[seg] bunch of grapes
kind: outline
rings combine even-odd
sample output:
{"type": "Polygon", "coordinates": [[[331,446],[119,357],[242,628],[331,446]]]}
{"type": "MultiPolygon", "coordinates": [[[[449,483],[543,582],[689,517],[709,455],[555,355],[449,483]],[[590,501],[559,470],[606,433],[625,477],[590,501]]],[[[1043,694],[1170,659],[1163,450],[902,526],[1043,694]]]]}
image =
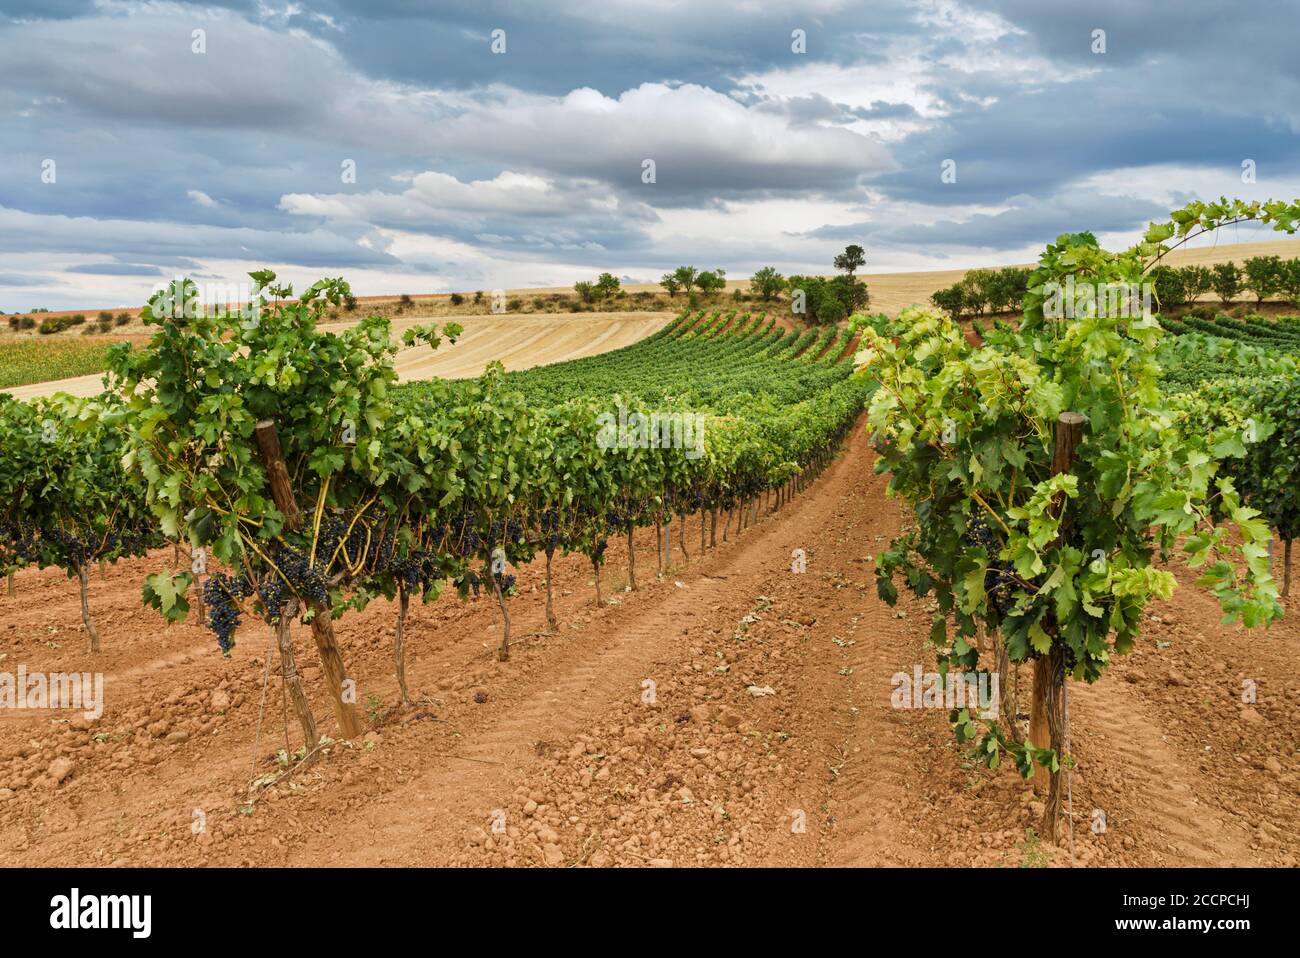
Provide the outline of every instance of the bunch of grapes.
{"type": "Polygon", "coordinates": [[[543,512],[539,521],[540,530],[546,538],[545,544],[547,552],[554,552],[560,543],[560,531],[562,527],[561,513],[555,509],[550,509],[543,512]]]}
{"type": "Polygon", "coordinates": [[[977,514],[969,520],[962,541],[968,545],[983,547],[989,559],[985,580],[985,588],[990,607],[1003,619],[1015,604],[1014,594],[1018,586],[1011,563],[999,560],[997,556],[1000,549],[999,541],[983,515],[977,514]]]}
{"type": "Polygon", "coordinates": [[[92,548],[88,538],[58,525],[47,533],[48,539],[56,545],[60,554],[64,556],[73,564],[80,565],[90,560],[92,548]]]}
{"type": "Polygon", "coordinates": [[[328,600],[328,587],[319,569],[310,562],[307,555],[291,546],[282,545],[275,551],[274,560],[293,592],[308,604],[323,603],[328,600]]]}
{"type": "Polygon", "coordinates": [[[252,593],[252,587],[246,576],[240,574],[232,578],[224,572],[215,572],[204,583],[203,596],[208,615],[207,627],[215,633],[222,653],[227,656],[233,645],[233,635],[241,622],[239,601],[252,593]]]}

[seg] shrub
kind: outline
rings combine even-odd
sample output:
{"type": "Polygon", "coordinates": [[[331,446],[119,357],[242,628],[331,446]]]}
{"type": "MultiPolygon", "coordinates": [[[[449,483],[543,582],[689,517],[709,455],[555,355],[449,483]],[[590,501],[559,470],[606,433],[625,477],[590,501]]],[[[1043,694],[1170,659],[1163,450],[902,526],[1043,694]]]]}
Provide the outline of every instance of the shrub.
{"type": "Polygon", "coordinates": [[[344,307],[346,311],[354,311],[357,305],[357,300],[355,296],[349,292],[344,297],[344,307]]]}
{"type": "Polygon", "coordinates": [[[23,316],[20,322],[21,329],[33,329],[36,325],[36,321],[34,317],[28,316],[23,316]]]}
{"type": "Polygon", "coordinates": [[[517,312],[521,310],[523,305],[523,300],[518,297],[513,297],[508,300],[507,305],[507,310],[510,312],[517,312]]]}
{"type": "Polygon", "coordinates": [[[130,322],[131,318],[130,313],[122,312],[117,315],[114,321],[115,326],[120,327],[126,325],[130,322]]]}
{"type": "Polygon", "coordinates": [[[72,315],[70,318],[71,325],[81,325],[86,322],[86,318],[84,314],[78,313],[72,315]]]}
{"type": "MultiPolygon", "coordinates": [[[[64,316],[63,317],[47,316],[42,320],[38,329],[38,333],[48,335],[63,331],[74,325],[73,318],[64,316]]],[[[84,315],[81,320],[84,322],[84,315]]]]}
{"type": "Polygon", "coordinates": [[[110,311],[100,311],[96,318],[98,323],[103,324],[112,322],[113,317],[110,311]]]}
{"type": "Polygon", "coordinates": [[[476,304],[480,304],[482,301],[484,296],[483,291],[479,290],[474,293],[473,302],[476,304]]]}
{"type": "Polygon", "coordinates": [[[450,303],[454,306],[461,306],[465,301],[464,296],[459,293],[452,293],[450,297],[450,303]]]}
{"type": "Polygon", "coordinates": [[[96,324],[100,332],[107,332],[112,328],[113,318],[111,313],[101,313],[100,318],[98,318],[96,324]]]}
{"type": "Polygon", "coordinates": [[[8,317],[8,323],[11,329],[18,330],[20,327],[20,317],[16,315],[8,317]]]}

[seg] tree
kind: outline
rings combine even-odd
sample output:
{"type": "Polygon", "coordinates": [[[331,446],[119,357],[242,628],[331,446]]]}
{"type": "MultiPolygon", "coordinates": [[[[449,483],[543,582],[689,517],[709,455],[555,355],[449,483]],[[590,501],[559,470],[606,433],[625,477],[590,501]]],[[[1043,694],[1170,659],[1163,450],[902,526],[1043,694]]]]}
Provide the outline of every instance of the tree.
{"type": "Polygon", "coordinates": [[[1160,265],[1151,270],[1149,274],[1150,280],[1153,284],[1155,296],[1158,302],[1158,309],[1162,312],[1172,307],[1184,304],[1188,300],[1182,272],[1174,267],[1160,265]]]}
{"type": "Polygon", "coordinates": [[[676,273],[664,273],[659,283],[668,293],[670,297],[675,296],[682,288],[682,284],[676,273]]]}
{"type": "Polygon", "coordinates": [[[1230,304],[1236,297],[1240,291],[1241,269],[1234,263],[1230,261],[1216,264],[1211,267],[1211,287],[1224,305],[1230,304]]]}
{"type": "Polygon", "coordinates": [[[1185,292],[1187,300],[1191,302],[1197,301],[1199,297],[1211,289],[1213,278],[1210,269],[1204,266],[1191,265],[1183,268],[1182,273],[1185,292]]]}
{"type": "Polygon", "coordinates": [[[719,292],[725,288],[726,281],[722,270],[700,272],[695,278],[695,284],[703,294],[708,295],[719,292]]]}
{"type": "Polygon", "coordinates": [[[846,247],[845,251],[835,257],[833,261],[835,268],[845,272],[848,276],[852,277],[856,271],[865,264],[865,251],[861,246],[854,244],[846,247]]]}
{"type": "Polygon", "coordinates": [[[769,301],[780,294],[787,284],[785,279],[773,266],[767,266],[759,269],[751,276],[750,287],[751,293],[760,296],[763,301],[769,301]]]}
{"type": "Polygon", "coordinates": [[[575,290],[583,303],[590,303],[594,301],[597,295],[597,290],[593,283],[586,281],[579,281],[574,284],[575,290]]]}
{"type": "Polygon", "coordinates": [[[938,290],[932,294],[930,298],[933,305],[951,316],[954,321],[960,321],[966,309],[965,289],[960,282],[949,287],[938,290]]]}
{"type": "Polygon", "coordinates": [[[679,266],[672,275],[674,276],[681,289],[689,294],[696,285],[698,272],[696,268],[692,266],[679,266]]]}
{"type": "Polygon", "coordinates": [[[1281,279],[1281,289],[1285,294],[1287,298],[1293,305],[1300,306],[1300,259],[1289,259],[1282,264],[1281,279]]]}
{"type": "Polygon", "coordinates": [[[598,296],[602,299],[607,299],[616,295],[619,291],[621,287],[620,280],[612,274],[608,272],[602,272],[598,278],[595,285],[598,296]]]}
{"type": "Polygon", "coordinates": [[[1245,262],[1246,286],[1255,293],[1258,304],[1281,291],[1282,286],[1283,264],[1279,255],[1250,257],[1245,262]]]}

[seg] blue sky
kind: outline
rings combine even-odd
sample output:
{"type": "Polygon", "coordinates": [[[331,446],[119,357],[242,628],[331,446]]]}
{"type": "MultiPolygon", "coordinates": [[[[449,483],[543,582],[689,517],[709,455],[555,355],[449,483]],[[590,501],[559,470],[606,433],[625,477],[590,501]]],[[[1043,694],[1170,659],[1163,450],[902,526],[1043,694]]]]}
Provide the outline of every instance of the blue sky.
{"type": "MultiPolygon", "coordinates": [[[[869,272],[1024,262],[1062,230],[1092,229],[1116,247],[1171,207],[1197,196],[1300,197],[1300,64],[1294,54],[1300,4],[1289,2],[972,0],[720,2],[668,0],[412,2],[397,0],[203,4],[62,0],[0,0],[0,310],[138,305],[153,287],[180,273],[228,283],[265,264],[298,281],[344,274],[361,294],[566,285],[604,270],[644,282],[683,262],[745,275],[768,263],[786,272],[828,271],[833,254],[850,241],[867,247],[869,272]],[[1241,163],[1254,160],[1257,182],[1242,183],[1241,163]],[[955,162],[955,183],[940,177],[944,160],[955,162]],[[643,182],[644,160],[654,160],[654,183],[643,182]],[[504,52],[492,52],[495,30],[504,31],[504,52]]],[[[1270,238],[1250,227],[1219,241],[1270,238]]]]}

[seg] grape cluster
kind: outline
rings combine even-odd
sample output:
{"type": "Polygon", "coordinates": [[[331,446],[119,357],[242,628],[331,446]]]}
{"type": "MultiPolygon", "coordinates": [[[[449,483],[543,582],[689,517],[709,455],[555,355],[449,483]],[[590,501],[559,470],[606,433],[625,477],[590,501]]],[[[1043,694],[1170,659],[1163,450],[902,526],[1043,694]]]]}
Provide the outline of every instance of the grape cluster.
{"type": "Polygon", "coordinates": [[[984,582],[990,608],[994,610],[1000,618],[1004,618],[1015,604],[1014,594],[1018,585],[1010,563],[996,559],[1000,545],[994,532],[982,515],[976,515],[968,523],[963,538],[964,544],[983,547],[990,559],[984,582]]]}
{"type": "Polygon", "coordinates": [[[0,544],[20,562],[28,563],[37,561],[39,550],[37,531],[35,526],[20,519],[0,522],[0,544]]]}
{"type": "Polygon", "coordinates": [[[562,519],[558,509],[548,509],[543,512],[539,519],[539,526],[542,533],[545,537],[545,548],[548,553],[553,553],[559,545],[561,537],[562,519]]]}
{"type": "MultiPolygon", "coordinates": [[[[290,546],[281,544],[274,550],[272,558],[290,589],[307,604],[323,603],[328,600],[328,587],[318,567],[313,565],[306,554],[290,546]]],[[[282,599],[284,592],[270,592],[273,598],[282,599]]],[[[267,604],[268,610],[277,609],[278,605],[267,604]]],[[[279,576],[272,576],[279,581],[279,576]]]]}
{"type": "Polygon", "coordinates": [[[252,594],[252,587],[246,576],[240,574],[232,578],[224,572],[216,572],[209,577],[203,586],[203,596],[208,615],[207,627],[215,633],[222,653],[228,655],[233,645],[233,635],[241,622],[239,600],[252,594]]]}
{"type": "Polygon", "coordinates": [[[431,553],[418,550],[393,563],[391,567],[393,573],[399,580],[407,592],[425,593],[440,576],[437,567],[436,557],[431,553]]]}
{"type": "Polygon", "coordinates": [[[489,541],[493,543],[510,542],[521,542],[524,538],[524,531],[521,523],[513,518],[505,522],[498,520],[491,523],[489,533],[489,541]]]}

